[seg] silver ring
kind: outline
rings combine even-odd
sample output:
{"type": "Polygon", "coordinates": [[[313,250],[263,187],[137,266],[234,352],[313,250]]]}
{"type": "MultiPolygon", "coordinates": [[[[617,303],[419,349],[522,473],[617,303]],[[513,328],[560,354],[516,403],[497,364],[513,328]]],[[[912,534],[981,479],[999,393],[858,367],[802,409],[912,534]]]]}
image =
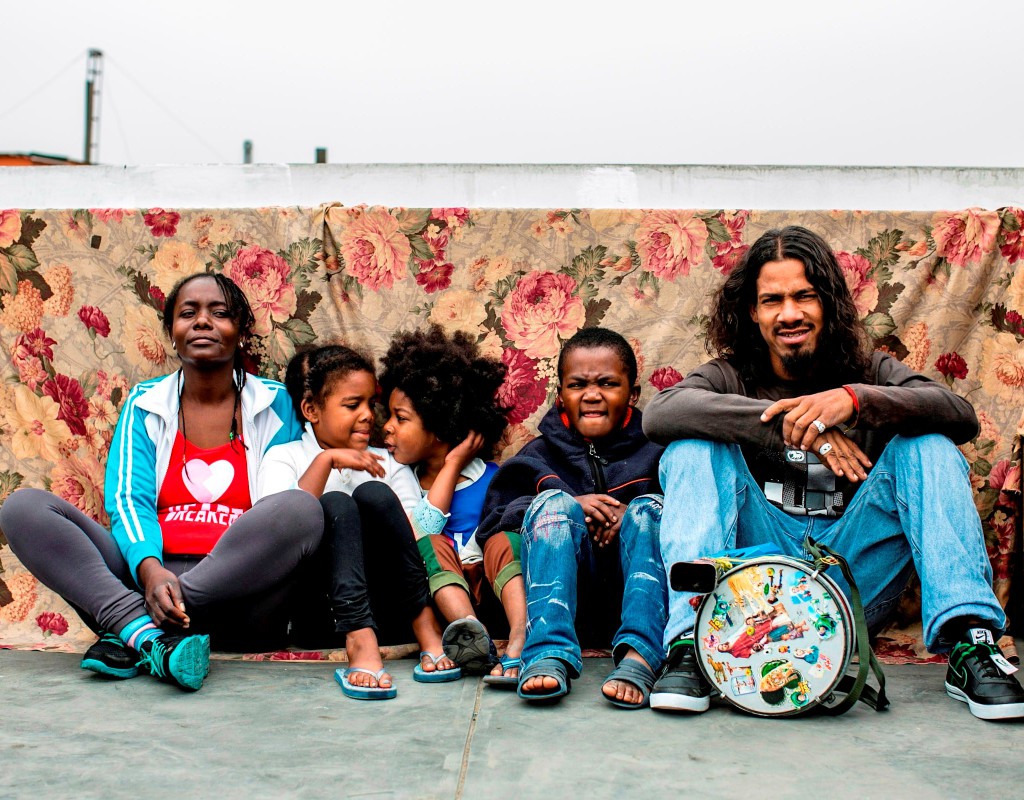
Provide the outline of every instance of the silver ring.
{"type": "Polygon", "coordinates": [[[819,434],[823,434],[827,427],[821,420],[815,419],[810,423],[818,430],[819,434]]]}
{"type": "Polygon", "coordinates": [[[826,442],[818,449],[819,456],[824,456],[830,452],[833,448],[830,443],[826,442]]]}

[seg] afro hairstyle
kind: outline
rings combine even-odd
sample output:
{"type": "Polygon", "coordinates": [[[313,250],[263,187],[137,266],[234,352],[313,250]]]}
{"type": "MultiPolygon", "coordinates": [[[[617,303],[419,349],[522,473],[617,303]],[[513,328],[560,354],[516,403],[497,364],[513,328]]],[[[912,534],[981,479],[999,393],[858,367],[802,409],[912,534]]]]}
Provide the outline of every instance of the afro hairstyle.
{"type": "Polygon", "coordinates": [[[507,425],[506,409],[495,397],[506,376],[506,368],[499,360],[482,356],[474,337],[461,330],[449,335],[439,326],[433,325],[429,329],[395,334],[387,352],[381,360],[382,368],[380,379],[383,400],[387,402],[395,389],[399,389],[409,397],[425,429],[452,447],[456,446],[473,430],[485,439],[480,454],[486,458],[491,456],[507,425]]]}

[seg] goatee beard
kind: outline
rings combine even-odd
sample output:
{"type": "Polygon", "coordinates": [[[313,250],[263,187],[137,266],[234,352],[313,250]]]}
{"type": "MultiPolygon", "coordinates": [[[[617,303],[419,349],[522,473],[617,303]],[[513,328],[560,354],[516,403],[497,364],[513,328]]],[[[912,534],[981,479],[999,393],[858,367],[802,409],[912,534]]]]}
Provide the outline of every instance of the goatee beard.
{"type": "Polygon", "coordinates": [[[781,361],[786,373],[794,379],[798,380],[808,377],[815,366],[817,361],[815,352],[808,350],[800,350],[796,352],[781,357],[781,361]]]}

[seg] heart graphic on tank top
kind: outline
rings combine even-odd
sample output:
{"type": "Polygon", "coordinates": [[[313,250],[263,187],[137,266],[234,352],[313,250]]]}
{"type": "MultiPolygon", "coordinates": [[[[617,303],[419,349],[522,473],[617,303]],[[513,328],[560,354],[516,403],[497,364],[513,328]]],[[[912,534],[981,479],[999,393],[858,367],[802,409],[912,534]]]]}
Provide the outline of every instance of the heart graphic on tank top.
{"type": "Polygon", "coordinates": [[[182,471],[183,482],[196,501],[203,503],[212,503],[219,499],[229,487],[234,479],[234,469],[229,461],[222,460],[209,464],[199,459],[193,459],[188,461],[182,471]]]}

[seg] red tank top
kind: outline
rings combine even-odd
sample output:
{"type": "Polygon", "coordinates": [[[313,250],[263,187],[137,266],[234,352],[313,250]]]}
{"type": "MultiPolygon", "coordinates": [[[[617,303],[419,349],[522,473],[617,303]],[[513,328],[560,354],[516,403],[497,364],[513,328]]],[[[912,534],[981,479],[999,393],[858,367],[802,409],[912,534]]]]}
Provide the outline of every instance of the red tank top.
{"type": "Polygon", "coordinates": [[[206,555],[236,518],[252,506],[248,482],[245,450],[240,441],[205,450],[189,443],[187,450],[187,464],[183,464],[186,441],[179,430],[173,446],[168,469],[157,498],[157,514],[163,537],[163,552],[170,554],[206,555]]]}

